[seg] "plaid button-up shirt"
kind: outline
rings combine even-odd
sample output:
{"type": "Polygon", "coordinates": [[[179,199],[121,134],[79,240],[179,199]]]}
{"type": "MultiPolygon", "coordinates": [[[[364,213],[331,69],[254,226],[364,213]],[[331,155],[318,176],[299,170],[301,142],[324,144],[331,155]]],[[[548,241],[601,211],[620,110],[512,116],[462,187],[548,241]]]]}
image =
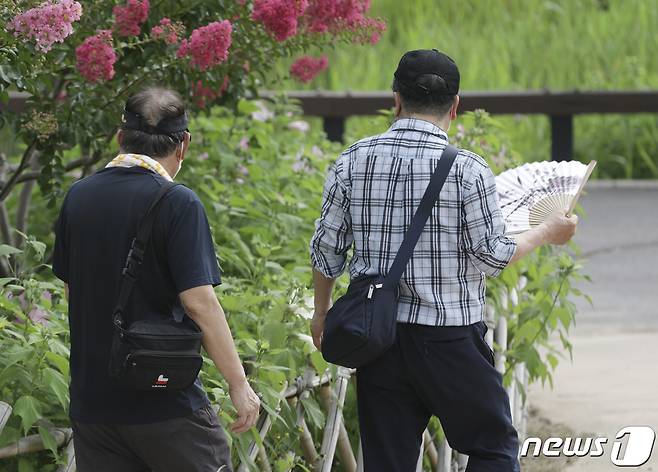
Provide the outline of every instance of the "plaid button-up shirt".
{"type": "MultiPolygon", "coordinates": [[[[324,189],[322,208],[310,246],[312,265],[327,277],[336,278],[344,271],[350,247],[355,247],[350,264],[351,279],[361,276],[386,275],[448,140],[446,133],[432,123],[416,119],[398,119],[386,133],[359,141],[346,150],[329,170],[324,189]]],[[[428,325],[468,325],[483,320],[485,301],[485,275],[497,276],[509,262],[515,250],[516,242],[504,235],[505,228],[499,205],[493,173],[481,156],[465,150],[460,150],[400,283],[398,321],[428,325]]]]}

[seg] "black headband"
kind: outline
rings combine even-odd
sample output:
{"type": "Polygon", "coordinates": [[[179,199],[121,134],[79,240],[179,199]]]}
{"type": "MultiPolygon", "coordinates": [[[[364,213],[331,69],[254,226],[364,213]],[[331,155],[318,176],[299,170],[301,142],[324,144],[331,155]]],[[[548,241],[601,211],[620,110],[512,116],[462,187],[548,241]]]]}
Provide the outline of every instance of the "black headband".
{"type": "Polygon", "coordinates": [[[164,118],[158,122],[155,127],[147,123],[142,116],[137,113],[124,109],[122,117],[122,129],[136,130],[144,132],[148,134],[157,134],[166,135],[173,138],[171,134],[183,131],[188,131],[188,122],[186,112],[176,117],[164,118]]]}

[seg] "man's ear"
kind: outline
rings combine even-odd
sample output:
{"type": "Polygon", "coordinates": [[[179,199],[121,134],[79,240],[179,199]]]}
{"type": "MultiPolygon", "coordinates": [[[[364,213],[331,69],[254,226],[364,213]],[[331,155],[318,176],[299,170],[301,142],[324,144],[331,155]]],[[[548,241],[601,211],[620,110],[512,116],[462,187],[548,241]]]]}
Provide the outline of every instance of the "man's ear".
{"type": "Polygon", "coordinates": [[[395,99],[394,113],[395,117],[399,117],[402,111],[401,99],[400,96],[399,92],[394,92],[394,101],[395,99]]]}
{"type": "Polygon", "coordinates": [[[177,157],[182,161],[184,158],[186,153],[189,146],[191,135],[189,132],[185,132],[184,138],[177,150],[177,157]]]}
{"type": "Polygon", "coordinates": [[[450,118],[451,120],[455,120],[457,116],[457,110],[459,105],[460,99],[459,95],[456,95],[454,101],[454,102],[450,109],[450,118]]]}
{"type": "Polygon", "coordinates": [[[121,130],[118,131],[116,136],[119,147],[121,147],[123,144],[123,139],[124,137],[123,130],[119,129],[121,130]]]}

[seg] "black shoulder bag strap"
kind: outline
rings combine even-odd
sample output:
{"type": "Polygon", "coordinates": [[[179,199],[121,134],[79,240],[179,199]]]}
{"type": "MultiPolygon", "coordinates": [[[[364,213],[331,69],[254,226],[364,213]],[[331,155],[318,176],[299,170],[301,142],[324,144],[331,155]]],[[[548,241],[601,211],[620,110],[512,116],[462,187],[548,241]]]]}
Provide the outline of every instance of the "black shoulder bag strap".
{"type": "Polygon", "coordinates": [[[383,281],[383,288],[390,290],[395,289],[401,278],[433,208],[434,204],[439,199],[439,194],[451,169],[453,163],[458,153],[458,149],[449,144],[444,150],[418,207],[413,217],[409,228],[406,233],[389,271],[383,281]]]}
{"type": "Polygon", "coordinates": [[[144,254],[147,248],[151,235],[153,227],[159,208],[159,204],[170,189],[181,184],[170,182],[166,182],[159,190],[139,224],[136,237],[132,240],[131,244],[122,273],[122,277],[118,299],[113,313],[114,317],[114,323],[118,328],[122,328],[125,323],[123,316],[125,308],[135,283],[138,279],[144,254]]]}

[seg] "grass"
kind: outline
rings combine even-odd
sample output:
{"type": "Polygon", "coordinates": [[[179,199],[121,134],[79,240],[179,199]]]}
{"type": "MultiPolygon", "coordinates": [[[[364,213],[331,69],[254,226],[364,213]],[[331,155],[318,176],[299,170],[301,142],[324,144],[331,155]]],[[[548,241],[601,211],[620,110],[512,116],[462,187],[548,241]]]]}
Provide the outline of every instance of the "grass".
{"type": "MultiPolygon", "coordinates": [[[[461,68],[461,90],[513,90],[546,89],[556,90],[641,89],[658,89],[658,36],[654,33],[658,20],[658,1],[650,0],[373,0],[371,13],[387,20],[388,30],[377,45],[362,47],[341,47],[329,52],[330,69],[309,87],[337,90],[386,90],[390,88],[392,76],[401,54],[410,49],[435,47],[449,54],[461,68]]],[[[581,161],[600,160],[596,176],[620,178],[658,178],[658,115],[600,115],[575,117],[575,157],[581,161]]],[[[502,117],[515,149],[529,161],[550,159],[550,130],[547,117],[502,117]]],[[[299,88],[299,84],[287,82],[285,88],[299,88]]]]}

